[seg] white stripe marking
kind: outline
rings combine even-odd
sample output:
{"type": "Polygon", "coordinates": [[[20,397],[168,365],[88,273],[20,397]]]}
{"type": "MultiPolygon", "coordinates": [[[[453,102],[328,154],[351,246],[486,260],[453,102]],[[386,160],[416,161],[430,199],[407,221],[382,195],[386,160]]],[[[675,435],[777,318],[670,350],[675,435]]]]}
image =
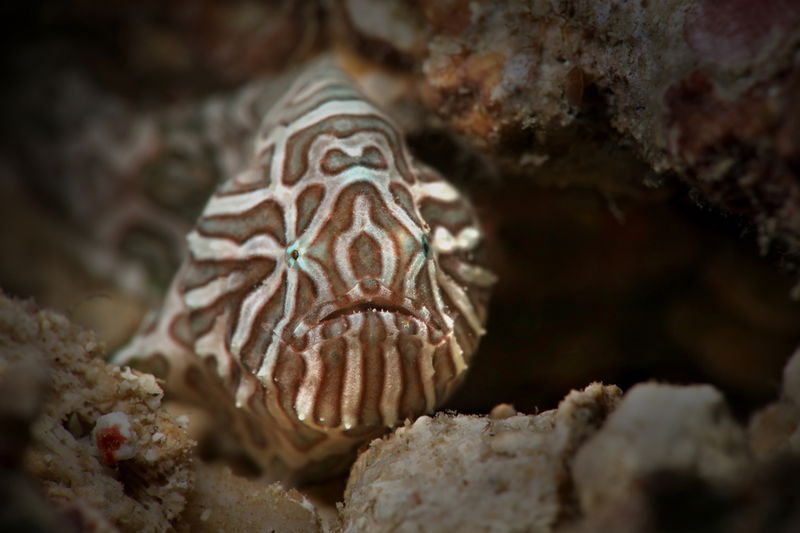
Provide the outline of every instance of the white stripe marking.
{"type": "Polygon", "coordinates": [[[259,286],[245,297],[240,307],[236,328],[231,339],[231,352],[241,359],[241,347],[246,344],[253,332],[254,323],[256,318],[263,308],[274,296],[280,287],[282,277],[281,273],[276,271],[259,286]]]}
{"type": "Polygon", "coordinates": [[[244,260],[261,257],[276,259],[283,253],[283,247],[272,236],[265,234],[255,235],[240,245],[230,239],[201,236],[197,231],[192,231],[187,237],[188,244],[194,259],[200,261],[209,260],[213,261],[228,260],[244,260]]]}
{"type": "Polygon", "coordinates": [[[241,271],[235,271],[227,275],[215,278],[203,285],[186,292],[184,296],[184,300],[187,306],[192,309],[201,309],[210,305],[230,291],[234,291],[240,288],[246,278],[241,271]]]}

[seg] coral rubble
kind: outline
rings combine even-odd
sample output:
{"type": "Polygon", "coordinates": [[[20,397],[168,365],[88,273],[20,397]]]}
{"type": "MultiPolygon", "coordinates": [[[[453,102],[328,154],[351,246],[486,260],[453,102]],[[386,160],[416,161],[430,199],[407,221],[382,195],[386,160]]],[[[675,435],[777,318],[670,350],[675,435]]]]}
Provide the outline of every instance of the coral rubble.
{"type": "Polygon", "coordinates": [[[784,369],[782,391],[780,398],[754,415],[751,419],[748,430],[751,448],[756,456],[762,459],[769,459],[781,454],[790,453],[800,454],[800,349],[798,349],[790,359],[784,369]]]}
{"type": "Polygon", "coordinates": [[[532,416],[509,412],[509,406],[500,406],[488,417],[440,414],[433,418],[423,417],[381,440],[375,440],[356,462],[346,489],[342,517],[345,531],[553,531],[582,532],[606,530],[640,532],[679,530],[706,525],[720,531],[755,531],[769,524],[787,532],[800,522],[800,515],[794,510],[800,486],[791,476],[800,468],[798,456],[784,456],[781,461],[755,461],[744,430],[731,415],[721,393],[709,385],[678,386],[644,382],[623,395],[616,387],[593,385],[567,396],[557,409],[532,416]]]}
{"type": "Polygon", "coordinates": [[[434,417],[421,417],[415,422],[397,430],[387,439],[373,441],[354,466],[346,489],[342,514],[345,531],[490,531],[513,530],[550,531],[561,520],[574,514],[574,503],[569,496],[571,483],[568,465],[576,449],[599,426],[618,400],[620,393],[617,387],[594,384],[581,391],[572,393],[554,410],[535,416],[518,415],[501,418],[440,414],[434,417]]]}
{"type": "MultiPolygon", "coordinates": [[[[76,515],[82,520],[114,525],[125,531],[166,531],[172,526],[186,504],[186,497],[192,486],[191,454],[193,443],[175,420],[159,409],[163,393],[152,376],[110,366],[102,360],[102,347],[91,333],[73,325],[64,316],[48,311],[38,311],[30,305],[18,303],[3,296],[0,300],[2,323],[0,330],[0,356],[5,365],[28,365],[35,374],[45,375],[46,388],[42,394],[40,412],[31,425],[31,441],[24,463],[29,472],[41,482],[44,494],[60,508],[62,513],[76,515]],[[120,444],[127,452],[121,455],[98,447],[92,429],[112,412],[128,426],[120,444]]],[[[1,388],[14,386],[5,381],[1,388]]]]}
{"type": "Polygon", "coordinates": [[[185,420],[172,414],[162,406],[162,391],[153,376],[104,363],[102,346],[90,332],[72,324],[64,315],[0,296],[0,493],[10,496],[0,507],[0,527],[37,527],[44,531],[100,531],[104,532],[217,531],[226,523],[240,532],[272,526],[275,530],[314,532],[321,528],[315,508],[299,493],[242,479],[215,467],[196,463],[195,444],[188,436],[185,420]]]}

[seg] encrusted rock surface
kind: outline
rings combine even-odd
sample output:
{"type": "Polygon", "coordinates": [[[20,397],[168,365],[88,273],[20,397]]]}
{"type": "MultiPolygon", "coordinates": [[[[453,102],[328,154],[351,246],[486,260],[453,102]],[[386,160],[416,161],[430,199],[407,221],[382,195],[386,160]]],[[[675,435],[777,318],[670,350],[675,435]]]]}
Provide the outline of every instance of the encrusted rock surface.
{"type": "Polygon", "coordinates": [[[302,494],[295,490],[286,491],[278,484],[268,485],[234,475],[226,467],[202,464],[196,465],[196,478],[195,487],[190,497],[183,519],[188,531],[209,533],[223,531],[237,532],[274,531],[284,533],[313,533],[322,531],[320,520],[314,507],[302,494]]]}
{"type": "Polygon", "coordinates": [[[381,440],[373,441],[356,463],[347,486],[342,514],[344,531],[500,531],[573,532],[608,531],[645,532],[699,528],[732,533],[757,530],[792,531],[800,522],[797,506],[800,496],[800,456],[784,454],[777,460],[758,462],[750,452],[744,429],[734,420],[721,393],[709,385],[678,386],[643,382],[620,398],[619,388],[593,385],[567,396],[558,409],[531,416],[517,414],[509,405],[498,406],[489,417],[438,414],[435,418],[424,417],[381,440]]]}
{"type": "Polygon", "coordinates": [[[34,345],[21,345],[14,354],[6,352],[11,346],[5,334],[9,316],[0,309],[0,531],[53,531],[57,528],[58,518],[50,503],[44,499],[31,476],[24,469],[24,456],[31,439],[30,426],[40,410],[47,383],[47,363],[34,345]]]}
{"type": "MultiPolygon", "coordinates": [[[[793,445],[790,427],[795,432],[799,421],[796,411],[791,425],[781,424],[788,419],[781,413],[777,424],[775,406],[786,406],[787,396],[755,417],[750,423],[748,443],[744,430],[731,417],[719,392],[707,385],[683,387],[642,383],[629,391],[603,426],[576,455],[572,468],[577,493],[584,517],[563,529],[570,533],[602,531],[637,532],[704,530],[734,533],[754,531],[796,531],[800,526],[800,455],[789,452],[793,445]]],[[[790,362],[786,375],[792,374],[790,362]]]]}
{"type": "Polygon", "coordinates": [[[756,456],[761,459],[768,459],[787,453],[793,453],[800,454],[800,349],[798,349],[790,359],[785,367],[783,375],[781,396],[777,401],[761,410],[751,418],[748,430],[751,449],[756,456]]]}
{"type": "Polygon", "coordinates": [[[628,391],[615,411],[609,416],[604,425],[576,454],[572,470],[578,497],[584,512],[590,515],[602,512],[618,502],[635,497],[643,480],[652,474],[662,471],[671,471],[693,474],[710,483],[732,483],[742,477],[751,462],[744,431],[733,418],[721,393],[709,385],[689,386],[682,387],[656,384],[640,384],[628,391]]]}
{"type": "Polygon", "coordinates": [[[617,387],[594,384],[579,392],[573,392],[554,410],[535,416],[517,415],[498,418],[441,414],[434,417],[422,417],[382,440],[374,440],[353,466],[345,494],[342,516],[345,532],[372,531],[550,531],[559,520],[574,513],[574,504],[569,497],[570,476],[567,466],[574,451],[600,424],[617,402],[620,392],[617,387]]]}
{"type": "Polygon", "coordinates": [[[163,408],[161,390],[153,376],[109,365],[103,361],[104,350],[92,333],[72,324],[66,317],[52,311],[37,309],[32,303],[16,301],[0,294],[0,493],[9,496],[0,507],[0,527],[15,530],[121,532],[202,531],[254,531],[319,532],[323,526],[315,508],[302,494],[234,475],[222,467],[203,464],[195,454],[195,444],[187,434],[188,417],[163,408]]]}
{"type": "MultiPolygon", "coordinates": [[[[46,390],[42,395],[41,412],[31,426],[31,443],[24,462],[29,472],[40,482],[45,494],[60,510],[86,528],[85,520],[101,528],[111,528],[111,524],[123,531],[168,531],[183,510],[193,481],[191,458],[193,444],[175,420],[159,409],[163,393],[152,376],[108,366],[102,359],[102,347],[91,333],[73,325],[64,316],[48,311],[37,311],[32,305],[19,303],[0,295],[0,355],[4,365],[36,363],[34,375],[45,374],[46,390]],[[124,420],[128,427],[109,435],[110,439],[97,438],[93,430],[99,418],[113,412],[120,420],[124,420]],[[121,446],[129,448],[123,456],[115,454],[121,446]]],[[[3,383],[2,388],[13,386],[3,383]]]]}

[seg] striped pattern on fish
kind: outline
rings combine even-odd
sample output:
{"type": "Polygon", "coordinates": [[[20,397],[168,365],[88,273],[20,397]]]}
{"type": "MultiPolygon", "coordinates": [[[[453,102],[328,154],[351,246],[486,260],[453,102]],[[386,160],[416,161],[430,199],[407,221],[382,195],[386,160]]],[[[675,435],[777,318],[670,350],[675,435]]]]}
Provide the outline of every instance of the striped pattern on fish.
{"type": "Polygon", "coordinates": [[[162,368],[170,393],[200,402],[231,419],[249,453],[275,478],[310,479],[333,471],[359,443],[405,420],[436,409],[462,378],[485,327],[487,302],[494,276],[476,260],[482,250],[482,234],[473,209],[464,197],[436,172],[413,159],[398,128],[357,90],[350,79],[334,66],[324,65],[305,71],[265,117],[256,140],[252,163],[242,172],[219,185],[187,239],[189,249],[161,309],[114,359],[119,365],[141,360],[162,368]]]}

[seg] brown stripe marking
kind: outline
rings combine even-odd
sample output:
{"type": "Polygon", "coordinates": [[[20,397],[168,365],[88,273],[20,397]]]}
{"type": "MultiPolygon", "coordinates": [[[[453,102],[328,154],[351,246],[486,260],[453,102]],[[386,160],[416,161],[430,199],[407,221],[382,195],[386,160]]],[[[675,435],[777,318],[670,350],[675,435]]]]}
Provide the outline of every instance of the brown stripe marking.
{"type": "Polygon", "coordinates": [[[404,386],[400,397],[398,413],[400,421],[407,417],[413,418],[425,410],[425,398],[419,366],[419,354],[423,344],[418,338],[406,336],[399,336],[397,344],[400,360],[404,386]]]}
{"type": "Polygon", "coordinates": [[[342,139],[356,134],[373,133],[384,137],[390,149],[395,156],[395,165],[402,179],[411,185],[415,182],[404,157],[398,156],[401,152],[399,146],[403,141],[396,130],[380,116],[374,115],[352,115],[342,114],[325,118],[294,133],[286,142],[286,151],[282,176],[282,180],[285,185],[295,185],[308,170],[309,162],[308,154],[310,146],[318,136],[327,134],[342,139]]]}
{"type": "Polygon", "coordinates": [[[320,163],[320,169],[327,175],[334,176],[352,167],[357,166],[379,170],[386,170],[388,167],[386,160],[380,150],[375,146],[367,146],[362,148],[360,155],[354,157],[337,148],[326,151],[320,163]]]}
{"type": "Polygon", "coordinates": [[[322,185],[316,184],[305,188],[300,194],[297,199],[295,205],[297,212],[296,235],[301,236],[305,231],[312,220],[325,194],[325,189],[322,185]]]}
{"type": "Polygon", "coordinates": [[[423,218],[431,227],[442,226],[446,228],[455,235],[461,230],[466,227],[474,225],[474,218],[471,212],[463,202],[459,200],[452,202],[445,202],[432,198],[424,198],[419,202],[420,208],[420,212],[423,218]]]}
{"type": "Polygon", "coordinates": [[[265,200],[245,212],[228,215],[219,215],[203,217],[197,222],[197,232],[206,237],[218,237],[230,239],[238,244],[242,244],[250,238],[260,234],[268,234],[284,246],[286,242],[286,231],[282,206],[276,200],[265,200]]]}
{"type": "Polygon", "coordinates": [[[384,378],[384,349],[387,337],[385,325],[377,314],[370,313],[367,319],[367,323],[358,336],[362,353],[361,364],[362,386],[360,405],[359,424],[368,428],[375,428],[383,426],[382,417],[380,411],[380,402],[383,394],[384,378]]]}
{"type": "Polygon", "coordinates": [[[322,362],[320,376],[320,388],[314,403],[315,421],[324,427],[338,427],[341,423],[341,404],[346,368],[347,346],[345,341],[340,338],[321,342],[320,357],[322,362]]]}
{"type": "Polygon", "coordinates": [[[441,401],[445,396],[451,382],[455,375],[455,366],[451,354],[451,345],[446,342],[439,345],[434,352],[433,356],[434,378],[436,397],[437,401],[441,401]]]}
{"type": "Polygon", "coordinates": [[[296,352],[289,347],[283,346],[278,351],[273,372],[275,388],[274,392],[277,402],[282,410],[290,420],[297,420],[297,415],[295,407],[298,392],[307,371],[307,366],[304,359],[296,352]]]}

